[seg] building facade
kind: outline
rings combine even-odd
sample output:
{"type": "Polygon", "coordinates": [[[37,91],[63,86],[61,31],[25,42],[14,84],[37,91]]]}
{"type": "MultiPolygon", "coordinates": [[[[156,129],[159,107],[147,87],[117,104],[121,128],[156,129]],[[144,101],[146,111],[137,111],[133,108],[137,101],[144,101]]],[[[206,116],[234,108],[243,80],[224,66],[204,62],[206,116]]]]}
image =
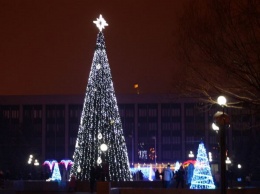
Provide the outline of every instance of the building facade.
{"type": "MultiPolygon", "coordinates": [[[[196,99],[184,98],[180,99],[173,96],[165,95],[119,95],[117,98],[127,146],[130,163],[165,163],[178,161],[182,162],[189,159],[188,154],[192,151],[196,155],[199,143],[203,141],[208,152],[212,152],[212,163],[219,163],[219,158],[218,133],[210,128],[213,121],[213,115],[218,111],[222,109],[218,106],[213,106],[207,111],[200,110],[203,104],[196,99]]],[[[41,163],[48,159],[54,159],[58,161],[67,158],[72,159],[83,105],[84,96],[0,96],[0,128],[1,132],[0,141],[0,153],[4,159],[0,161],[0,168],[11,168],[15,167],[19,168],[19,163],[25,164],[30,153],[36,156],[41,163]]],[[[243,164],[243,157],[248,156],[246,143],[250,142],[253,131],[259,131],[259,127],[252,129],[252,126],[259,126],[259,116],[252,115],[250,111],[231,109],[224,110],[231,116],[231,125],[227,132],[227,155],[234,162],[243,164]]]]}

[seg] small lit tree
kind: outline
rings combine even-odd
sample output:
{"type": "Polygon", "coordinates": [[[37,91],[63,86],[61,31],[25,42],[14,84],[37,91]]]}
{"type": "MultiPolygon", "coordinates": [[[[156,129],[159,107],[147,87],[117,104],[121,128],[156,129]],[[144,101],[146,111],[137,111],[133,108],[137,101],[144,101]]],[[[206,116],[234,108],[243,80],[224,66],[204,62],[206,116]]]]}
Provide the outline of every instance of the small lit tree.
{"type": "Polygon", "coordinates": [[[61,181],[61,176],[59,168],[58,163],[55,163],[52,175],[52,178],[50,178],[54,181],[61,181]]]}
{"type": "Polygon", "coordinates": [[[215,189],[215,187],[213,179],[211,172],[207,155],[206,150],[203,143],[200,143],[199,145],[197,157],[193,174],[193,177],[192,177],[190,189],[215,189]]]}

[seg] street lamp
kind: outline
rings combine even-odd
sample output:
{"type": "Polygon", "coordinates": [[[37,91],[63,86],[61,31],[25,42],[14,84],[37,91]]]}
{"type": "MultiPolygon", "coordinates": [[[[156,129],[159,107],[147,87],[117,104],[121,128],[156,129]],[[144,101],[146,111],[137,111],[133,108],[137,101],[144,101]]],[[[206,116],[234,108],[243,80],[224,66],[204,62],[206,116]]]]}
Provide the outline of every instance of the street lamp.
{"type": "Polygon", "coordinates": [[[34,164],[34,166],[39,166],[39,163],[37,159],[35,159],[34,164]]]}
{"type": "Polygon", "coordinates": [[[28,164],[31,164],[33,159],[33,155],[29,155],[28,164]]]}
{"type": "Polygon", "coordinates": [[[214,123],[212,123],[212,129],[217,132],[219,131],[219,127],[214,123]]]}
{"type": "Polygon", "coordinates": [[[231,161],[229,157],[227,157],[226,162],[225,160],[226,164],[231,164],[231,161]]]}
{"type": "Polygon", "coordinates": [[[222,106],[225,106],[227,101],[225,97],[223,96],[219,96],[217,100],[217,102],[220,106],[224,107],[222,106]]]}
{"type": "Polygon", "coordinates": [[[155,147],[154,152],[155,164],[155,168],[156,166],[156,156],[157,158],[156,153],[156,136],[152,137],[154,138],[151,138],[155,140],[155,147]]]}
{"type": "Polygon", "coordinates": [[[189,158],[194,158],[194,155],[192,151],[190,151],[190,153],[188,155],[189,158]]]}
{"type": "Polygon", "coordinates": [[[226,125],[227,127],[230,123],[230,119],[228,115],[224,112],[227,100],[226,99],[224,96],[219,96],[217,100],[218,104],[222,107],[222,112],[219,111],[215,113],[214,118],[214,122],[219,129],[220,137],[220,154],[221,172],[221,194],[226,194],[226,185],[227,187],[226,180],[226,162],[225,164],[226,156],[226,140],[225,142],[226,136],[226,125]]]}
{"type": "Polygon", "coordinates": [[[229,164],[230,166],[232,162],[228,156],[225,161],[227,170],[229,169],[229,164]]]}
{"type": "Polygon", "coordinates": [[[132,166],[134,163],[134,136],[133,131],[132,129],[132,134],[128,136],[131,138],[132,144],[131,142],[132,149],[131,147],[132,151],[132,158],[131,156],[132,160],[132,166]]]}

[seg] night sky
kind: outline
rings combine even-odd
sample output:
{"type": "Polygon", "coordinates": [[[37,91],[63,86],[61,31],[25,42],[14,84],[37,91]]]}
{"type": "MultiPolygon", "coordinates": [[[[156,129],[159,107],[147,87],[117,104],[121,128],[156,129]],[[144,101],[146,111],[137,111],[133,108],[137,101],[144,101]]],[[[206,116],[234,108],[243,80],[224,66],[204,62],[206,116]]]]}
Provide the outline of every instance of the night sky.
{"type": "Polygon", "coordinates": [[[85,93],[88,78],[94,52],[98,30],[93,22],[101,13],[109,25],[104,31],[109,62],[116,93],[121,94],[135,93],[134,83],[139,83],[140,92],[144,94],[168,93],[172,90],[172,86],[179,78],[181,71],[175,60],[173,49],[175,46],[178,18],[184,5],[183,1],[167,0],[160,1],[156,0],[111,0],[107,1],[93,0],[0,0],[0,95],[68,95],[72,94],[81,95],[85,93]]]}

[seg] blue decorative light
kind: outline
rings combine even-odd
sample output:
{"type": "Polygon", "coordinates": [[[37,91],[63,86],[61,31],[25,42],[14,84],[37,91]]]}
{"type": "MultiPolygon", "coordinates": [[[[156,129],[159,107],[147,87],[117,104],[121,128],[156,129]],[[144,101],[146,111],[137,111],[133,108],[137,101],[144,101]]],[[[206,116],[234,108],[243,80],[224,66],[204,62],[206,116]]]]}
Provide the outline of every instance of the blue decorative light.
{"type": "Polygon", "coordinates": [[[140,170],[143,174],[143,178],[144,180],[148,180],[152,181],[154,176],[155,176],[155,174],[153,170],[152,171],[152,166],[148,167],[146,167],[130,168],[131,173],[134,174],[138,173],[140,170]]]}
{"type": "Polygon", "coordinates": [[[179,161],[176,161],[175,165],[174,172],[176,172],[180,169],[180,165],[179,161]]]}
{"type": "Polygon", "coordinates": [[[197,157],[192,178],[191,183],[190,189],[215,189],[215,187],[208,160],[206,150],[203,143],[200,143],[199,145],[197,157]]]}
{"type": "Polygon", "coordinates": [[[51,179],[53,180],[51,181],[61,181],[61,176],[59,168],[58,163],[55,163],[52,175],[51,179]]]}

